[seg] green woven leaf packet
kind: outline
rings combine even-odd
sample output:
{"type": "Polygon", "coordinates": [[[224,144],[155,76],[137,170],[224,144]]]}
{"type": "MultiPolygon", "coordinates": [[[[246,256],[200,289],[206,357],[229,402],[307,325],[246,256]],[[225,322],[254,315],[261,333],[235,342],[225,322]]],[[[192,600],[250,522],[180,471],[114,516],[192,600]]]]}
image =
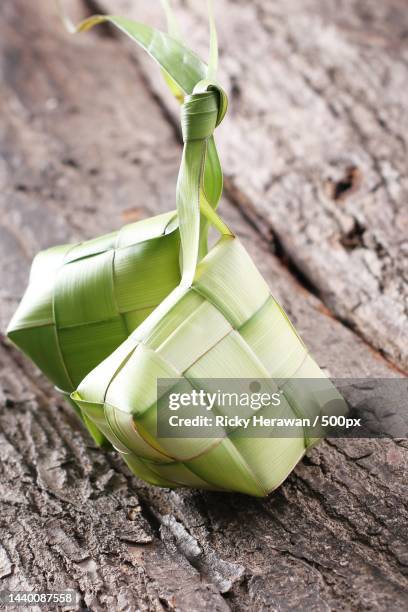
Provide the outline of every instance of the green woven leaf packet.
{"type": "Polygon", "coordinates": [[[319,440],[303,428],[298,436],[276,437],[243,436],[239,427],[231,430],[221,427],[211,437],[159,436],[160,400],[158,393],[158,380],[172,380],[175,391],[181,386],[193,389],[198,383],[201,389],[208,390],[214,379],[294,380],[282,401],[284,414],[316,416],[322,408],[319,397],[339,399],[339,395],[312,358],[241,243],[216,212],[207,192],[206,163],[216,127],[222,122],[227,111],[227,96],[215,81],[216,37],[212,26],[212,59],[205,78],[196,82],[191,94],[185,97],[181,117],[184,146],[177,186],[176,199],[181,246],[181,279],[178,285],[120,347],[88,374],[71,396],[85,414],[107,437],[136,475],[151,483],[166,487],[190,487],[239,492],[264,497],[284,480],[308,448],[319,440]],[[209,223],[221,234],[218,243],[200,260],[200,243],[209,223]],[[302,379],[317,379],[325,392],[318,397],[302,383],[302,379]]]}
{"type": "MultiPolygon", "coordinates": [[[[68,397],[86,375],[104,359],[109,356],[178,284],[180,280],[179,255],[179,236],[176,213],[172,212],[123,227],[121,231],[79,244],[60,246],[39,253],[33,261],[28,288],[7,330],[9,338],[30,357],[49,379],[68,397]]],[[[97,428],[84,417],[89,429],[97,442],[101,444],[105,441],[97,428]]]]}

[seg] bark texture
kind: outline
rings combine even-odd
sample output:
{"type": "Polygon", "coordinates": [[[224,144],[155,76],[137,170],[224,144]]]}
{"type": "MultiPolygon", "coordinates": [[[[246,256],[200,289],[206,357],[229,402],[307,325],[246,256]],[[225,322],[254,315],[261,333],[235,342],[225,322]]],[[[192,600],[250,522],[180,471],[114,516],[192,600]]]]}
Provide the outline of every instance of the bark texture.
{"type": "MultiPolygon", "coordinates": [[[[191,611],[332,610],[400,610],[406,608],[408,580],[406,478],[408,443],[402,440],[324,442],[310,453],[279,490],[264,500],[196,491],[163,491],[136,480],[114,454],[98,452],[71,412],[38,372],[4,340],[0,347],[0,526],[0,589],[73,588],[80,594],[80,607],[98,611],[171,610],[191,611]]],[[[399,366],[403,365],[402,289],[403,233],[404,156],[403,105],[408,73],[401,2],[364,3],[341,2],[333,12],[330,2],[238,2],[218,0],[225,77],[234,95],[229,126],[219,138],[229,177],[223,211],[250,251],[277,297],[282,301],[321,366],[334,376],[400,377],[398,370],[381,356],[382,351],[399,366]],[[263,52],[272,66],[265,71],[263,52]],[[251,151],[242,148],[251,140],[251,151]]],[[[172,207],[180,150],[171,107],[153,84],[141,55],[107,30],[74,38],[63,33],[50,4],[5,0],[0,5],[0,223],[1,323],[3,330],[25,287],[32,256],[42,248],[110,231],[129,221],[172,207]]],[[[191,21],[184,4],[179,10],[185,27],[200,48],[195,12],[191,21]]],[[[139,19],[158,19],[156,3],[137,3],[139,19]]],[[[77,15],[88,8],[71,0],[66,5],[77,15]]],[[[100,9],[113,4],[117,13],[129,3],[100,2],[100,9]]]]}

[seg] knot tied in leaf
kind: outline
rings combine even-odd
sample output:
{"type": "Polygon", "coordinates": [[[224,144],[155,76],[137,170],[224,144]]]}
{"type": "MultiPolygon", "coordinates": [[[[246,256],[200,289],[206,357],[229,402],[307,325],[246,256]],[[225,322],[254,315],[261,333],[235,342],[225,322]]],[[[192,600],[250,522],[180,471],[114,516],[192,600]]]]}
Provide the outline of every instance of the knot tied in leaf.
{"type": "Polygon", "coordinates": [[[186,97],[181,110],[181,119],[183,138],[184,143],[196,140],[203,140],[212,136],[216,128],[223,120],[227,111],[228,105],[228,101],[226,93],[219,86],[208,81],[200,81],[194,89],[193,94],[186,97]]]}

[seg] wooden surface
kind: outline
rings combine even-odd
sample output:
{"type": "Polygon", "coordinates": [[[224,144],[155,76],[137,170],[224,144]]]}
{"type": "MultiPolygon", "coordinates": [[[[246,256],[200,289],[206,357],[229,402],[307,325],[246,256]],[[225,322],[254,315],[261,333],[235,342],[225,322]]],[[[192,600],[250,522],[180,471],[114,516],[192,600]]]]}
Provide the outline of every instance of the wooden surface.
{"type": "MultiPolygon", "coordinates": [[[[5,341],[1,342],[0,587],[9,589],[74,587],[81,595],[80,606],[95,610],[252,610],[401,610],[407,606],[407,510],[406,497],[407,441],[329,441],[314,449],[279,490],[264,500],[194,491],[162,491],[134,479],[114,454],[98,452],[62,400],[20,354],[5,341]]],[[[276,296],[282,301],[320,365],[335,377],[398,377],[407,363],[404,315],[407,174],[406,159],[408,58],[407,43],[408,14],[396,0],[383,3],[300,1],[252,2],[217,0],[222,48],[223,79],[232,94],[230,118],[218,136],[228,179],[223,212],[248,247],[276,296]]],[[[1,323],[3,330],[25,287],[32,256],[41,248],[109,231],[124,223],[174,206],[174,188],[181,151],[173,107],[144,57],[126,41],[104,30],[74,38],[63,33],[50,4],[5,0],[0,5],[0,223],[1,323]]],[[[97,6],[134,14],[157,24],[161,22],[156,3],[100,1],[97,6]]],[[[186,2],[179,9],[180,20],[199,50],[207,32],[195,12],[202,4],[186,2]]],[[[74,16],[88,11],[86,5],[66,0],[74,16]]]]}

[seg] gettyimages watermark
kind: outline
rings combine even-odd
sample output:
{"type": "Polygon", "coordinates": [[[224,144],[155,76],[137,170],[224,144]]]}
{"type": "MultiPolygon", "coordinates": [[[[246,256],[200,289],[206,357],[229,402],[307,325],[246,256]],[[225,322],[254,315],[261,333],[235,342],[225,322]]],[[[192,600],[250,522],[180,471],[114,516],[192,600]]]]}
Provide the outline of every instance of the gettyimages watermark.
{"type": "Polygon", "coordinates": [[[157,389],[157,438],[219,438],[229,436],[268,438],[330,437],[341,438],[408,438],[408,379],[358,379],[292,378],[276,380],[274,379],[159,379],[157,389]]]}

